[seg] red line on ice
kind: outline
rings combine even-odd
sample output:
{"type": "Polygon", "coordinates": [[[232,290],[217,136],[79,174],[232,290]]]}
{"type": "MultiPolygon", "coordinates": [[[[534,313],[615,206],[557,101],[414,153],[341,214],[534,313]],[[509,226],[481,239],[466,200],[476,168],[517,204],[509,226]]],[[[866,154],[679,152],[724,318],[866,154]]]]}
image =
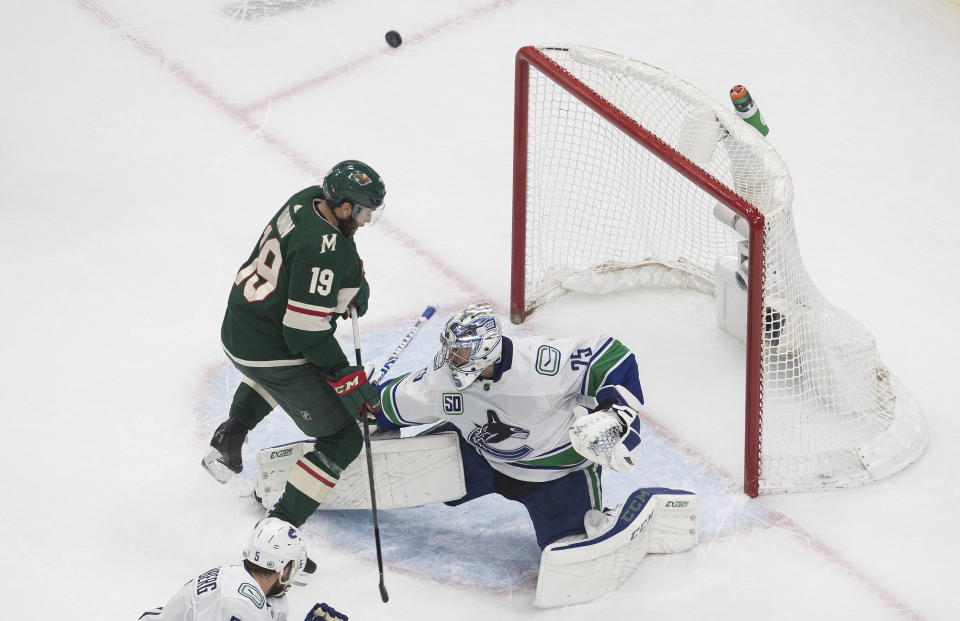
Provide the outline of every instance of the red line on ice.
{"type": "MultiPolygon", "coordinates": [[[[133,32],[94,0],[78,0],[80,7],[89,12],[103,25],[131,44],[141,52],[159,61],[161,67],[186,86],[209,102],[288,160],[309,176],[320,179],[327,168],[312,164],[308,158],[278,137],[253,123],[241,108],[231,104],[218,95],[214,89],[192,74],[155,45],[133,32]]],[[[470,280],[422,246],[410,235],[392,223],[385,223],[383,228],[403,245],[411,249],[429,264],[449,279],[474,300],[484,298],[470,280]]],[[[513,0],[499,0],[472,12],[466,16],[488,12],[507,4],[513,0]]],[[[430,36],[421,33],[420,37],[430,36]]],[[[436,27],[437,32],[443,28],[436,27]]]]}
{"type": "MultiPolygon", "coordinates": [[[[841,568],[887,605],[905,618],[916,621],[920,621],[926,618],[872,578],[867,573],[830,546],[820,540],[790,517],[780,512],[767,508],[759,499],[748,502],[759,502],[763,512],[766,516],[765,525],[769,527],[777,527],[785,529],[803,541],[807,542],[811,548],[831,563],[841,568]]],[[[681,438],[647,415],[641,414],[643,422],[668,440],[678,449],[714,472],[715,478],[728,480],[731,488],[736,489],[740,486],[739,479],[723,468],[715,464],[703,453],[692,447],[681,438]]]]}
{"type": "MultiPolygon", "coordinates": [[[[365,66],[379,59],[383,56],[399,52],[391,48],[383,47],[374,52],[370,52],[319,75],[303,81],[243,107],[242,112],[248,113],[260,110],[273,103],[298,95],[365,66]]],[[[516,0],[494,0],[488,3],[434,25],[409,37],[404,37],[403,49],[420,43],[444,31],[452,28],[467,20],[478,18],[491,14],[503,7],[511,4],[516,0]]]]}

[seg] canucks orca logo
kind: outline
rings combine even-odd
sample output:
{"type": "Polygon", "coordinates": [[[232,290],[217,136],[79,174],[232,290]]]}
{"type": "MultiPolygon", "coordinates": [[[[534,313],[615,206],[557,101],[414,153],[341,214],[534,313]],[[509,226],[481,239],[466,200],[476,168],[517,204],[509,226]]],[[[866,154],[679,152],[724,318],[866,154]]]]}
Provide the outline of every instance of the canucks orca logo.
{"type": "Polygon", "coordinates": [[[512,438],[525,439],[529,436],[529,430],[502,422],[494,410],[487,410],[487,423],[481,426],[479,425],[469,434],[468,441],[482,451],[502,460],[518,460],[529,454],[533,449],[526,445],[514,449],[506,450],[498,449],[489,445],[501,443],[512,438]]]}

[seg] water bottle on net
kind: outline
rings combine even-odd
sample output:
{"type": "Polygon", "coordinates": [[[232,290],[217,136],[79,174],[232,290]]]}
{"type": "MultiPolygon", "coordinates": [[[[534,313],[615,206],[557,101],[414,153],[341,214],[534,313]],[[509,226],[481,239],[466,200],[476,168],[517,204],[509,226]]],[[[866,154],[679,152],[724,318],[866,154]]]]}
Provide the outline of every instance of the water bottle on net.
{"type": "Polygon", "coordinates": [[[730,97],[737,114],[746,122],[752,126],[764,136],[767,136],[769,129],[758,107],[745,86],[741,85],[736,85],[730,89],[730,97]]]}

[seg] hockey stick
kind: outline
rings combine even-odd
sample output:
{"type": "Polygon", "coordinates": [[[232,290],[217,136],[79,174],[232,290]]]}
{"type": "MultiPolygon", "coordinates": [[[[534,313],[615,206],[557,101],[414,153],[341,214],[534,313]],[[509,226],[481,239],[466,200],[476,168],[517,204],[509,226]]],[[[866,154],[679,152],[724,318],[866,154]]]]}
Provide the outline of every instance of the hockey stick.
{"type": "MultiPolygon", "coordinates": [[[[373,523],[379,574],[379,588],[382,600],[385,604],[389,598],[384,581],[383,564],[376,496],[374,480],[371,443],[370,438],[370,423],[368,419],[369,410],[365,407],[359,412],[363,423],[363,438],[368,475],[373,523]]],[[[356,364],[362,367],[358,320],[356,307],[351,304],[350,313],[353,330],[356,364]]]]}
{"type": "Polygon", "coordinates": [[[422,325],[432,317],[436,310],[434,306],[427,306],[415,323],[403,338],[391,354],[369,382],[377,385],[381,383],[392,366],[396,362],[400,355],[413,339],[422,325]]]}

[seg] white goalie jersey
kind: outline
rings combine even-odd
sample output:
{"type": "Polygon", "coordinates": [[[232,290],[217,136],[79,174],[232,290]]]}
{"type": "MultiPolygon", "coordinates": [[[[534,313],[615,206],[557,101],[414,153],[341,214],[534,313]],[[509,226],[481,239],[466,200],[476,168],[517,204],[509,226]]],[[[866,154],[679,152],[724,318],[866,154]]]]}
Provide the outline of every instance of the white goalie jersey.
{"type": "Polygon", "coordinates": [[[389,380],[381,385],[382,415],[393,424],[405,426],[444,421],[455,425],[464,439],[497,470],[514,479],[536,482],[553,480],[591,464],[570,445],[569,429],[576,418],[587,413],[582,408],[575,412],[576,406],[592,407],[616,394],[612,386],[621,385],[643,401],[634,354],[618,340],[606,336],[562,339],[535,336],[518,339],[503,338],[502,353],[492,378],[479,378],[465,389],[457,389],[441,353],[436,356],[430,367],[389,380]]]}

